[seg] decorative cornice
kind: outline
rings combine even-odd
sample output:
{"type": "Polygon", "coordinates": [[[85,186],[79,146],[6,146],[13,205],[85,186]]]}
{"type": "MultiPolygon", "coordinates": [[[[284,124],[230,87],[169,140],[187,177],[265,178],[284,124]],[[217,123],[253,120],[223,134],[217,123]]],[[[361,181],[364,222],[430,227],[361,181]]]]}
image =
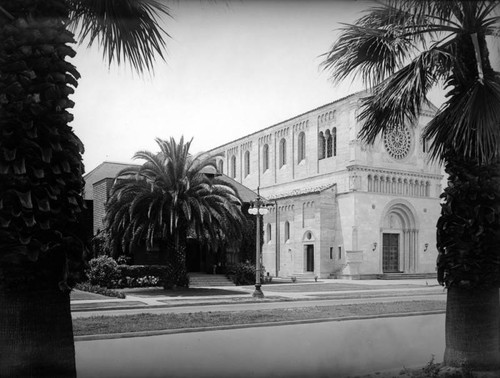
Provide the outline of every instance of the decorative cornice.
{"type": "Polygon", "coordinates": [[[355,171],[360,171],[371,172],[381,174],[391,175],[410,176],[415,177],[432,179],[441,180],[444,176],[440,174],[435,174],[414,172],[401,170],[392,169],[376,168],[366,166],[356,165],[347,166],[348,172],[355,171]]]}

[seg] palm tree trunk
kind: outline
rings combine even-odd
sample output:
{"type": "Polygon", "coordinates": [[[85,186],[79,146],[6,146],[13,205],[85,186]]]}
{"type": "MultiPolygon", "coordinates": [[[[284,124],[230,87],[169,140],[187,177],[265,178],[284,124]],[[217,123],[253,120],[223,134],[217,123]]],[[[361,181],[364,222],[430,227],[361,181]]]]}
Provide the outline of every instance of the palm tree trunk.
{"type": "Polygon", "coordinates": [[[8,289],[1,287],[0,295],[0,377],[76,377],[74,345],[69,292],[62,292],[58,287],[37,290],[32,288],[8,289]]]}
{"type": "Polygon", "coordinates": [[[446,347],[444,357],[444,364],[448,366],[462,367],[465,363],[465,367],[474,370],[495,370],[500,368],[500,329],[499,325],[500,313],[499,288],[479,289],[467,289],[451,286],[447,292],[446,327],[446,347]]]}

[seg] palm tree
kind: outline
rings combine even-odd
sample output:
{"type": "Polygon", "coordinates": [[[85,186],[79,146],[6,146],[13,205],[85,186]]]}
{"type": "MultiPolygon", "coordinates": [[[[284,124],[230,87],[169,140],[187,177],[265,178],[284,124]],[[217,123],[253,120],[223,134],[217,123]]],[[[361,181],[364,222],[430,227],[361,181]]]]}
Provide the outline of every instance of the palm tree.
{"type": "Polygon", "coordinates": [[[140,166],[132,166],[121,171],[117,176],[108,201],[105,223],[114,245],[114,249],[130,253],[133,248],[144,242],[149,249],[156,243],[165,250],[167,245],[171,246],[170,256],[176,267],[174,275],[179,286],[186,286],[188,282],[185,263],[185,247],[188,236],[193,237],[217,250],[218,246],[240,240],[245,219],[241,211],[241,203],[234,188],[216,176],[212,177],[204,173],[209,166],[216,170],[214,156],[190,156],[189,151],[191,141],[185,143],[182,137],[178,143],[172,138],[168,141],[156,139],[161,151],[155,154],[148,151],[137,152],[133,158],[146,161],[140,166]]]}
{"type": "Polygon", "coordinates": [[[75,358],[69,296],[70,289],[76,279],[74,273],[80,265],[82,246],[74,236],[76,215],[82,210],[83,167],[81,157],[83,146],[68,124],[73,118],[67,110],[74,105],[68,96],[72,94],[80,74],[65,58],[75,56],[75,51],[68,45],[75,42],[75,31],[79,30],[78,37],[101,46],[109,63],[127,61],[139,72],[150,71],[156,55],[161,57],[164,46],[164,33],[157,22],[157,15],[169,12],[165,6],[154,0],[124,0],[119,2],[110,0],[0,0],[0,250],[0,377],[32,377],[36,376],[67,377],[75,376],[75,358]]]}
{"type": "Polygon", "coordinates": [[[499,319],[500,249],[500,149],[500,75],[491,68],[488,43],[499,36],[498,1],[451,1],[389,0],[375,6],[353,24],[342,28],[339,39],[324,56],[323,66],[337,82],[351,76],[360,76],[365,84],[373,89],[363,102],[359,120],[364,122],[359,136],[367,143],[373,143],[379,135],[403,124],[414,124],[423,105],[427,103],[429,90],[437,85],[444,85],[448,99],[425,128],[423,137],[431,141],[430,150],[431,158],[444,163],[449,177],[449,185],[443,194],[442,213],[437,225],[438,269],[438,281],[447,288],[446,337],[445,366],[459,366],[464,363],[475,369],[494,369],[500,367],[499,319]]]}

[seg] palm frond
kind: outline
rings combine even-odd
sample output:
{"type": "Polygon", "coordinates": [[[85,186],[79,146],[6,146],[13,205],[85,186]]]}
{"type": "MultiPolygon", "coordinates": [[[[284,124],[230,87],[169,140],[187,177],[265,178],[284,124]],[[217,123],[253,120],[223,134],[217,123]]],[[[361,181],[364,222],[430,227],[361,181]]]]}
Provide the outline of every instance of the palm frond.
{"type": "Polygon", "coordinates": [[[374,86],[385,80],[404,65],[407,60],[414,57],[419,48],[426,50],[426,36],[433,36],[441,32],[457,31],[457,27],[430,18],[424,10],[435,5],[427,2],[399,1],[390,1],[370,9],[368,14],[360,18],[354,25],[347,25],[341,29],[341,34],[338,40],[324,56],[323,69],[328,70],[334,82],[340,82],[350,76],[354,79],[358,74],[366,85],[374,86]]]}
{"type": "Polygon", "coordinates": [[[78,34],[78,38],[82,41],[88,38],[89,47],[96,42],[103,51],[103,58],[107,59],[109,66],[114,60],[119,64],[127,60],[135,70],[141,74],[145,71],[153,72],[153,63],[157,55],[164,60],[164,51],[166,46],[165,37],[170,37],[162,28],[158,20],[163,15],[170,16],[170,10],[164,3],[158,0],[67,0],[70,8],[70,21],[69,26],[78,34]]]}
{"type": "Polygon", "coordinates": [[[417,58],[386,80],[375,87],[371,95],[363,99],[362,110],[358,117],[359,120],[364,121],[359,137],[369,144],[373,143],[379,134],[405,124],[414,124],[420,113],[422,105],[428,103],[427,93],[438,80],[442,78],[442,72],[449,69],[452,58],[447,52],[436,48],[422,53],[417,58]]]}
{"type": "Polygon", "coordinates": [[[459,155],[482,164],[490,164],[500,157],[500,98],[500,73],[486,74],[482,83],[477,80],[473,81],[469,89],[465,91],[455,91],[433,119],[424,130],[423,137],[432,141],[430,146],[431,158],[435,160],[443,160],[448,150],[452,150],[459,155]]]}

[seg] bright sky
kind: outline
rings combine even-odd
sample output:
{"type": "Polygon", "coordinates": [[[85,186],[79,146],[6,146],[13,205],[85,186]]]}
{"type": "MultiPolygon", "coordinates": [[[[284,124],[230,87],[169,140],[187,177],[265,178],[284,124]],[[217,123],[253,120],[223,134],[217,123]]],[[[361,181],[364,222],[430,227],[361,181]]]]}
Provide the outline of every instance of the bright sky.
{"type": "Polygon", "coordinates": [[[359,85],[344,84],[335,88],[328,79],[328,74],[320,69],[321,57],[336,39],[336,30],[342,22],[353,22],[368,6],[366,1],[235,1],[227,2],[180,1],[170,3],[174,18],[166,20],[165,30],[172,36],[167,41],[166,63],[160,60],[156,64],[154,77],[147,76],[141,78],[126,66],[108,68],[96,48],[88,49],[83,45],[77,48],[78,55],[73,61],[82,76],[75,94],[72,98],[75,102],[73,127],[85,146],[84,161],[87,173],[103,161],[132,162],[132,155],[139,150],[158,151],[154,138],[194,138],[191,150],[194,153],[210,149],[330,102],[361,89],[359,85]]]}

